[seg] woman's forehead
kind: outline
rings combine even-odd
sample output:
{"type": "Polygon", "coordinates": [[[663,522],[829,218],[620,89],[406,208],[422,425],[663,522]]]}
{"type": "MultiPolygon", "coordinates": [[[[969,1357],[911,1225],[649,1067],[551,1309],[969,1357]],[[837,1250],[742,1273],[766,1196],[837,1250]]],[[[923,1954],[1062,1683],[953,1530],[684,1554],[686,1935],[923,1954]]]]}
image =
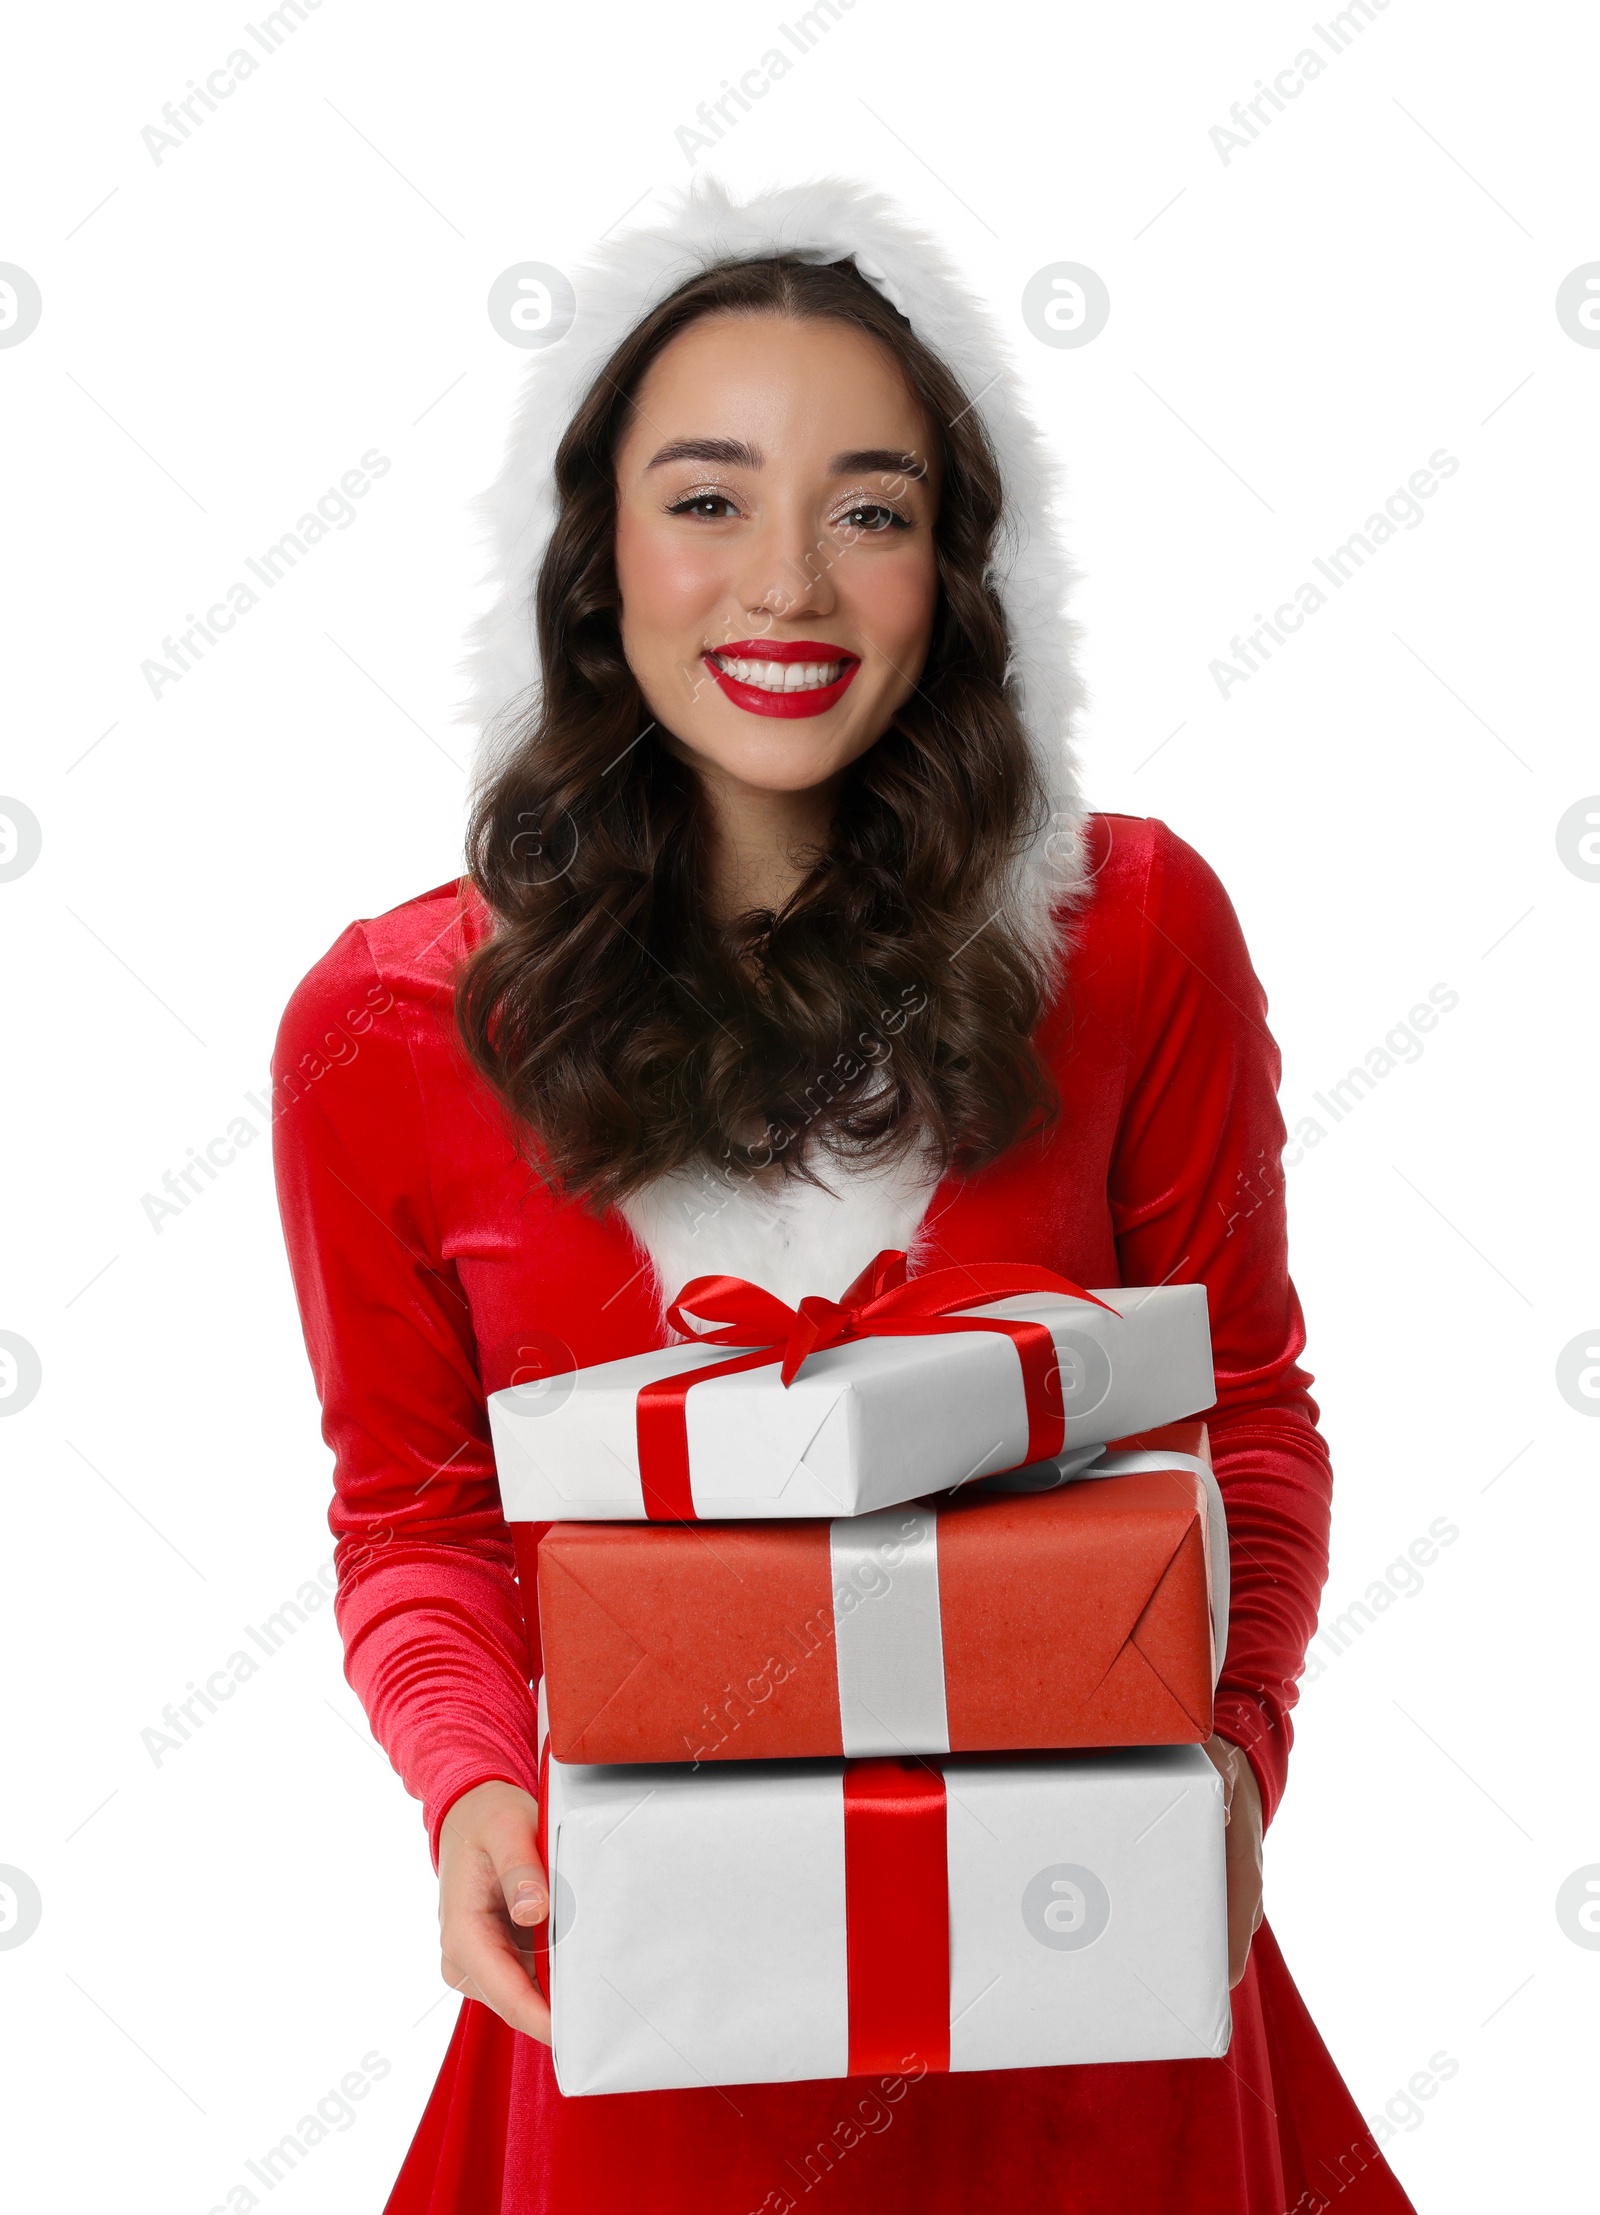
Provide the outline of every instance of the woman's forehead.
{"type": "Polygon", "coordinates": [[[704,448],[700,458],[730,467],[760,467],[803,445],[809,459],[863,469],[875,465],[860,457],[882,454],[926,462],[929,441],[926,417],[893,353],[881,340],[838,320],[771,315],[716,315],[698,320],[666,345],[641,380],[623,442],[635,470],[654,466],[662,458],[697,459],[684,448],[704,448]]]}

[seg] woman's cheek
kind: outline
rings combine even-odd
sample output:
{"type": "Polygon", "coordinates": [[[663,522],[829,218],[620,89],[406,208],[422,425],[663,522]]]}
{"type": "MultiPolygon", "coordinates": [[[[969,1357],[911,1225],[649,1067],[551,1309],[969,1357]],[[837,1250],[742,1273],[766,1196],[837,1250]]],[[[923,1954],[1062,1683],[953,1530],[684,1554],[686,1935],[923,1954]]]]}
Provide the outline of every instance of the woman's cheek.
{"type": "Polygon", "coordinates": [[[698,632],[725,594],[724,563],[718,547],[689,543],[678,533],[658,535],[624,510],[618,519],[616,541],[617,576],[628,627],[642,640],[650,634],[680,650],[684,631],[698,632]]]}
{"type": "Polygon", "coordinates": [[[621,631],[624,652],[652,715],[663,720],[692,707],[708,682],[699,657],[702,640],[716,636],[716,616],[724,601],[715,558],[709,549],[637,542],[624,549],[624,532],[619,524],[617,555],[618,581],[622,598],[621,631]]]}
{"type": "Polygon", "coordinates": [[[867,639],[878,642],[886,657],[900,669],[915,668],[930,638],[937,597],[937,573],[931,542],[905,552],[864,554],[852,563],[849,581],[849,612],[867,639]]]}

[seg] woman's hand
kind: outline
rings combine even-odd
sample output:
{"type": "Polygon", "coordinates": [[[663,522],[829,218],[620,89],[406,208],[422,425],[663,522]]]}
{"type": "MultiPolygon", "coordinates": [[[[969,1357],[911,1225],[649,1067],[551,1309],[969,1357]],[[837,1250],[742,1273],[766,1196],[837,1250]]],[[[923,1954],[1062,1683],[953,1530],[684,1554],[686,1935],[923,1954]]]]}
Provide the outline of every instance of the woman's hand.
{"type": "Polygon", "coordinates": [[[1251,1940],[1263,1917],[1262,1893],[1263,1883],[1262,1813],[1258,1784],[1248,1758],[1238,1747],[1214,1734],[1203,1748],[1223,1777],[1226,1830],[1225,1848],[1230,1989],[1238,1985],[1245,1972],[1251,1940]]]}
{"type": "Polygon", "coordinates": [[[441,1827],[439,1850],[441,1974],[452,1988],[487,2005],[512,2028],[550,2044],[550,2010],[533,1977],[532,1932],[548,1915],[549,1892],[536,1847],[537,1801],[523,1789],[496,1779],[471,1788],[452,1803],[441,1827]]]}

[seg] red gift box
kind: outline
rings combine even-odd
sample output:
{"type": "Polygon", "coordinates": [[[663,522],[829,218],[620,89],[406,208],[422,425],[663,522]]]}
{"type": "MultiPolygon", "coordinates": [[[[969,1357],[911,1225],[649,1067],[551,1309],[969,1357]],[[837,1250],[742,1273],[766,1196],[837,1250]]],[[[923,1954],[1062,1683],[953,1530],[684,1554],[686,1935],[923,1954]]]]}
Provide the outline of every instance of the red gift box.
{"type": "Polygon", "coordinates": [[[852,1518],[652,1526],[593,1522],[514,1526],[525,1599],[537,1591],[552,1755],[565,1763],[630,1763],[1168,1744],[1202,1741],[1211,1734],[1215,1664],[1207,1477],[1209,1454],[1204,1424],[1188,1421],[1118,1443],[1142,1451],[1137,1472],[1069,1482],[1037,1494],[973,1490],[852,1518]]]}

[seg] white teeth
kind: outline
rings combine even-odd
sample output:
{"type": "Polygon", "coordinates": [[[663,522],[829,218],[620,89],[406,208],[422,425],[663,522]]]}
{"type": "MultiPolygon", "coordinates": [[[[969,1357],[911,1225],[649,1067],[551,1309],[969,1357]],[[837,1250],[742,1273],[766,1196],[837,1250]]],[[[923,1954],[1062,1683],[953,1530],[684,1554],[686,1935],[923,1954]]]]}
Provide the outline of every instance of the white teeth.
{"type": "Polygon", "coordinates": [[[836,682],[846,664],[837,661],[808,663],[763,661],[739,659],[718,652],[714,657],[719,667],[736,680],[760,689],[785,692],[821,688],[836,682]]]}

